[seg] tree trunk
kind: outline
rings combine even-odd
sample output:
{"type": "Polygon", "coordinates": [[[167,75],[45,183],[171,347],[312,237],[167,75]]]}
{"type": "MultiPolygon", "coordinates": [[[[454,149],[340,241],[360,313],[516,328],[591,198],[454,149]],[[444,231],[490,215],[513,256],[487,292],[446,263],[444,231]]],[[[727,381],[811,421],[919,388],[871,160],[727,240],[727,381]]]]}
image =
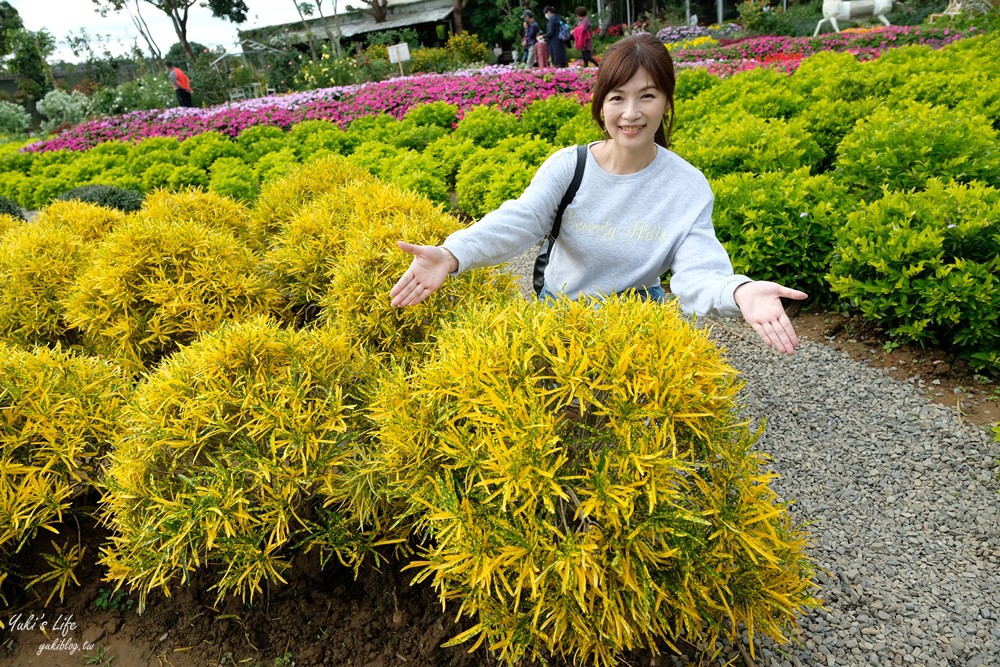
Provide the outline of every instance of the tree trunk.
{"type": "Polygon", "coordinates": [[[187,39],[186,30],[189,6],[185,6],[182,11],[176,8],[172,10],[170,16],[180,43],[183,49],[191,61],[187,67],[192,67],[196,57],[187,39]]]}
{"type": "Polygon", "coordinates": [[[312,61],[318,60],[318,55],[315,44],[315,40],[312,32],[307,23],[306,19],[301,10],[297,0],[292,0],[300,17],[301,22],[307,38],[312,61]]]}
{"type": "MultiPolygon", "coordinates": [[[[328,23],[327,22],[322,10],[322,4],[323,0],[317,0],[316,6],[325,32],[333,50],[335,56],[339,58],[341,51],[339,36],[335,36],[328,23]]],[[[336,13],[336,0],[334,0],[334,13],[333,17],[335,24],[338,20],[336,13]]]]}
{"type": "Polygon", "coordinates": [[[453,32],[456,35],[460,34],[464,31],[463,16],[463,10],[467,4],[467,0],[453,0],[453,10],[452,14],[453,32]]]}

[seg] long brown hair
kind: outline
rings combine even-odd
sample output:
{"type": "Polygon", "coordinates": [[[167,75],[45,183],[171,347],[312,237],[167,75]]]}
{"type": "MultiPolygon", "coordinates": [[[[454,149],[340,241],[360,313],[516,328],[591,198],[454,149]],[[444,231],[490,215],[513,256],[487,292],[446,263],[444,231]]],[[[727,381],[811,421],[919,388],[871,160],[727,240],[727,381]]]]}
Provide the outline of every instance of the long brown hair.
{"type": "Polygon", "coordinates": [[[601,129],[606,131],[601,115],[603,102],[609,92],[624,85],[641,69],[648,73],[654,85],[666,95],[668,112],[655,133],[655,142],[668,149],[673,126],[676,77],[671,57],[663,44],[649,33],[641,33],[624,38],[617,42],[607,50],[600,65],[592,94],[592,117],[601,129]]]}

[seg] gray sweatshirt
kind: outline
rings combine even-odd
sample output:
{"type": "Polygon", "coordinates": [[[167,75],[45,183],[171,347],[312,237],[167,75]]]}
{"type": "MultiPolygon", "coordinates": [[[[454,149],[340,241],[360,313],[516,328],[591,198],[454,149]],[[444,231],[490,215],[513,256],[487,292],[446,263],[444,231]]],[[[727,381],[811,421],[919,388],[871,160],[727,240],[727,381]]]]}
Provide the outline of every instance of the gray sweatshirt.
{"type": "MultiPolygon", "coordinates": [[[[602,170],[590,150],[579,192],[565,210],[560,233],[551,251],[545,275],[546,290],[576,298],[581,295],[605,295],[629,289],[658,285],[661,273],[671,271],[670,291],[679,298],[682,309],[687,313],[740,315],[732,293],[750,278],[734,274],[728,254],[715,235],[711,219],[714,198],[705,175],[672,152],[659,146],[654,162],[639,172],[622,176],[602,170]]],[[[520,198],[506,202],[469,227],[451,234],[443,244],[459,261],[459,272],[504,262],[529,249],[551,230],[560,200],[572,180],[576,162],[575,146],[558,151],[544,162],[520,198]]]]}

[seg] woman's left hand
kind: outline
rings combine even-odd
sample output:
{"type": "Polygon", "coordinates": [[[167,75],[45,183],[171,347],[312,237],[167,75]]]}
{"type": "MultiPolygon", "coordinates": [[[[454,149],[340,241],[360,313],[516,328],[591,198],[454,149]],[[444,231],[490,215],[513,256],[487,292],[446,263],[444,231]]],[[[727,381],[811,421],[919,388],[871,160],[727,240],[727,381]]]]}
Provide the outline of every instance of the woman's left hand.
{"type": "Polygon", "coordinates": [[[797,336],[780,300],[782,297],[798,300],[805,300],[808,294],[768,281],[751,281],[737,287],[734,296],[744,318],[748,322],[767,345],[784,354],[793,354],[799,343],[797,336]]]}

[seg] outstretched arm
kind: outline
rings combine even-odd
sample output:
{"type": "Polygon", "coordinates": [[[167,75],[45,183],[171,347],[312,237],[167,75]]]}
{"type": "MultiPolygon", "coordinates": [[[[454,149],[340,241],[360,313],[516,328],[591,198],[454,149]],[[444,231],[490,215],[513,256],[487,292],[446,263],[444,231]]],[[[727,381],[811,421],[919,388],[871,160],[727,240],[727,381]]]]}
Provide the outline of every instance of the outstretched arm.
{"type": "Polygon", "coordinates": [[[390,291],[393,308],[418,304],[439,288],[450,274],[458,269],[459,263],[451,252],[440,246],[421,246],[399,241],[396,246],[414,257],[409,268],[390,291]]]}
{"type": "Polygon", "coordinates": [[[806,299],[808,295],[803,292],[791,289],[770,281],[752,281],[741,284],[735,291],[734,296],[744,318],[748,322],[767,345],[784,354],[792,355],[799,343],[797,336],[780,300],[782,297],[798,300],[806,299]]]}

